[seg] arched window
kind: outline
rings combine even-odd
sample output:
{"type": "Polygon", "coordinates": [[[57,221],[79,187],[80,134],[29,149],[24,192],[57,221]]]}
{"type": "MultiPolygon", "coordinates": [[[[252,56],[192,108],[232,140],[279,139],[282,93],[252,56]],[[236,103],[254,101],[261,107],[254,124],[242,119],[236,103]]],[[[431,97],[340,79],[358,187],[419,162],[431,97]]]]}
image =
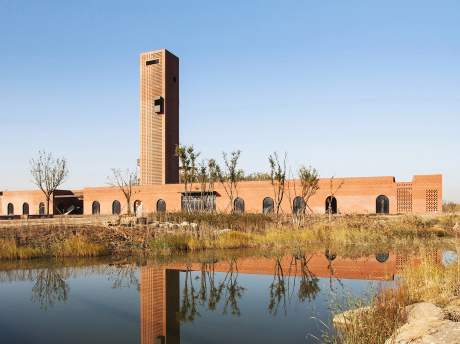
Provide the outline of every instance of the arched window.
{"type": "Polygon", "coordinates": [[[29,215],[29,207],[28,203],[23,203],[23,215],[29,215]]]}
{"type": "Polygon", "coordinates": [[[159,199],[157,202],[156,206],[156,210],[158,213],[161,212],[165,212],[166,210],[166,203],[163,199],[159,199]]]}
{"type": "Polygon", "coordinates": [[[92,213],[93,215],[97,215],[100,214],[100,205],[98,201],[94,201],[92,204],[92,213]]]}
{"type": "Polygon", "coordinates": [[[377,197],[376,202],[376,213],[379,214],[389,214],[389,201],[388,197],[384,195],[381,195],[377,197]]]}
{"type": "Polygon", "coordinates": [[[383,263],[387,261],[389,257],[389,253],[379,253],[375,255],[377,261],[381,263],[383,263]]]}
{"type": "Polygon", "coordinates": [[[302,198],[303,197],[297,196],[293,201],[293,210],[294,214],[296,214],[300,213],[305,210],[303,204],[304,206],[304,202],[302,198]]]}
{"type": "Polygon", "coordinates": [[[115,200],[112,205],[112,214],[116,215],[120,214],[121,210],[121,206],[119,201],[117,200],[115,200]]]}
{"type": "Polygon", "coordinates": [[[325,205],[325,209],[327,214],[329,212],[329,208],[331,208],[332,212],[332,214],[336,214],[337,212],[337,201],[335,197],[330,196],[326,198],[325,205]]]}
{"type": "Polygon", "coordinates": [[[39,215],[44,215],[45,211],[45,206],[43,202],[40,202],[39,207],[39,215]]]}
{"type": "Polygon", "coordinates": [[[138,200],[137,199],[134,203],[134,214],[137,215],[142,216],[142,201],[138,200]]]}
{"type": "Polygon", "coordinates": [[[64,213],[64,205],[61,203],[59,203],[57,207],[58,215],[63,215],[64,213]]]}
{"type": "Polygon", "coordinates": [[[14,207],[12,203],[9,203],[7,207],[7,211],[8,215],[14,215],[14,207]]]}
{"type": "Polygon", "coordinates": [[[234,200],[234,208],[235,212],[243,214],[245,210],[244,208],[245,208],[244,200],[242,198],[238,197],[234,200]]]}
{"type": "Polygon", "coordinates": [[[269,214],[273,213],[274,209],[274,202],[272,198],[270,197],[266,197],[263,201],[263,213],[265,214],[269,214]]]}

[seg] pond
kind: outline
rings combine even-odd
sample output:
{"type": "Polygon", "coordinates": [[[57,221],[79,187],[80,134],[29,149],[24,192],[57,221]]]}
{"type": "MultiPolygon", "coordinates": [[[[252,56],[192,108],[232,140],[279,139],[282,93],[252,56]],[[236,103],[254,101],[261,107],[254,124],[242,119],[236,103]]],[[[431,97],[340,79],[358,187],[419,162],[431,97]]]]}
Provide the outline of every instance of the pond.
{"type": "Polygon", "coordinates": [[[412,255],[401,253],[379,252],[362,256],[344,257],[326,249],[310,252],[258,252],[238,251],[184,255],[168,258],[150,258],[41,260],[14,262],[0,262],[0,331],[2,343],[213,343],[316,343],[330,315],[326,306],[329,294],[351,289],[356,294],[362,294],[369,284],[395,280],[401,267],[424,256],[431,256],[441,264],[444,253],[440,250],[425,250],[419,254],[412,255]]]}

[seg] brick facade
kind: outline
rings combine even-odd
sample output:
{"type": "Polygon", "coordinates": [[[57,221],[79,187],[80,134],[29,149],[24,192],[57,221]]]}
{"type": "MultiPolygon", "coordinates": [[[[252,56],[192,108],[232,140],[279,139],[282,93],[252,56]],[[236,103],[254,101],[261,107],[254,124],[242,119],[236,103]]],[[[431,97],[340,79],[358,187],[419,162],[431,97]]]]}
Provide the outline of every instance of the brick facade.
{"type": "MultiPolygon", "coordinates": [[[[174,156],[175,148],[179,141],[179,59],[167,50],[163,49],[140,54],[140,185],[134,188],[135,193],[131,201],[131,210],[136,200],[142,201],[143,211],[156,211],[157,202],[161,199],[165,201],[167,211],[176,211],[181,209],[181,193],[184,187],[179,183],[179,158],[174,156]],[[155,102],[158,97],[162,98],[161,109],[157,112],[155,102]]],[[[338,213],[348,213],[372,214],[377,212],[377,197],[383,195],[388,207],[384,212],[389,214],[408,213],[442,213],[442,175],[414,176],[412,182],[404,183],[396,183],[394,177],[342,178],[334,178],[334,190],[343,182],[342,186],[335,194],[338,213]]],[[[112,214],[113,201],[119,201],[121,205],[121,213],[127,213],[128,208],[122,192],[114,187],[97,187],[76,191],[65,190],[55,191],[56,195],[62,193],[72,194],[81,193],[84,197],[83,204],[84,214],[93,214],[93,202],[98,202],[99,214],[112,214]]],[[[273,186],[267,181],[239,182],[237,196],[243,199],[245,211],[259,213],[263,211],[263,200],[267,197],[274,198],[273,186]]],[[[15,214],[22,214],[23,203],[29,203],[29,214],[37,214],[39,203],[45,201],[42,191],[27,191],[4,192],[0,197],[0,215],[8,213],[8,203],[13,205],[15,214]]],[[[321,214],[326,211],[326,200],[330,193],[330,179],[321,179],[319,184],[320,188],[315,196],[311,198],[308,205],[313,212],[321,214]]],[[[294,190],[299,190],[299,181],[289,181],[290,188],[281,205],[283,213],[287,214],[291,213],[291,205],[296,195],[294,190]]],[[[223,187],[216,183],[216,204],[219,211],[229,211],[229,199],[223,187]]],[[[57,199],[53,198],[53,213],[58,214],[57,207],[60,203],[67,208],[72,200],[57,199]]],[[[193,191],[202,189],[199,184],[195,184],[193,191]]]]}

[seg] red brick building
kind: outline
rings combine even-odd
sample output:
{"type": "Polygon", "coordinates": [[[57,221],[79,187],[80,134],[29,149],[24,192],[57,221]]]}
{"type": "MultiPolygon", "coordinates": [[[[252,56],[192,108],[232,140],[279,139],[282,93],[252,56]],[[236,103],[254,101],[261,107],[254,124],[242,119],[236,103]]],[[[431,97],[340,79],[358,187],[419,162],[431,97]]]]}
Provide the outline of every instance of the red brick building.
{"type": "MultiPolygon", "coordinates": [[[[140,185],[134,188],[133,204],[142,205],[142,211],[175,211],[181,209],[184,186],[179,183],[179,160],[174,155],[175,147],[179,142],[179,59],[166,49],[140,54],[140,158],[138,164],[140,168],[140,185]]],[[[363,214],[384,213],[394,214],[403,213],[436,213],[442,211],[442,175],[416,175],[411,182],[397,183],[394,177],[334,178],[334,189],[343,182],[342,186],[331,200],[332,211],[340,213],[359,213],[363,214]]],[[[111,214],[126,213],[128,208],[122,192],[116,187],[99,187],[80,190],[57,190],[52,197],[53,214],[79,213],[90,214],[111,214]]],[[[269,181],[247,181],[238,183],[235,204],[240,212],[270,212],[273,208],[274,190],[269,181]]],[[[30,191],[6,191],[0,194],[0,215],[41,214],[45,198],[42,192],[38,190],[30,191]]],[[[308,205],[314,213],[325,213],[328,204],[327,199],[331,196],[330,179],[321,179],[318,192],[310,199],[308,205]]],[[[229,198],[222,185],[216,184],[215,191],[208,195],[213,201],[213,207],[221,211],[229,210],[229,198]]],[[[300,182],[292,180],[281,205],[282,211],[286,214],[292,213],[300,182]]],[[[199,200],[201,187],[198,183],[194,187],[194,198],[199,200]]]]}

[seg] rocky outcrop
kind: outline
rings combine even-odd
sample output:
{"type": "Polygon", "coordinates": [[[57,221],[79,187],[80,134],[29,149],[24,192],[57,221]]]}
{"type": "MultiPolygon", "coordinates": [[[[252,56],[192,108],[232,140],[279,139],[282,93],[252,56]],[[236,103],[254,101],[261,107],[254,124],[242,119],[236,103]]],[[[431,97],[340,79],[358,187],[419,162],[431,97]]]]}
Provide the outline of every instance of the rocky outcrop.
{"type": "Polygon", "coordinates": [[[460,322],[451,321],[449,314],[456,314],[460,309],[458,306],[452,306],[445,311],[431,303],[419,303],[407,307],[408,315],[407,323],[398,329],[393,337],[387,340],[384,344],[435,344],[439,343],[452,344],[460,344],[460,322]]]}

